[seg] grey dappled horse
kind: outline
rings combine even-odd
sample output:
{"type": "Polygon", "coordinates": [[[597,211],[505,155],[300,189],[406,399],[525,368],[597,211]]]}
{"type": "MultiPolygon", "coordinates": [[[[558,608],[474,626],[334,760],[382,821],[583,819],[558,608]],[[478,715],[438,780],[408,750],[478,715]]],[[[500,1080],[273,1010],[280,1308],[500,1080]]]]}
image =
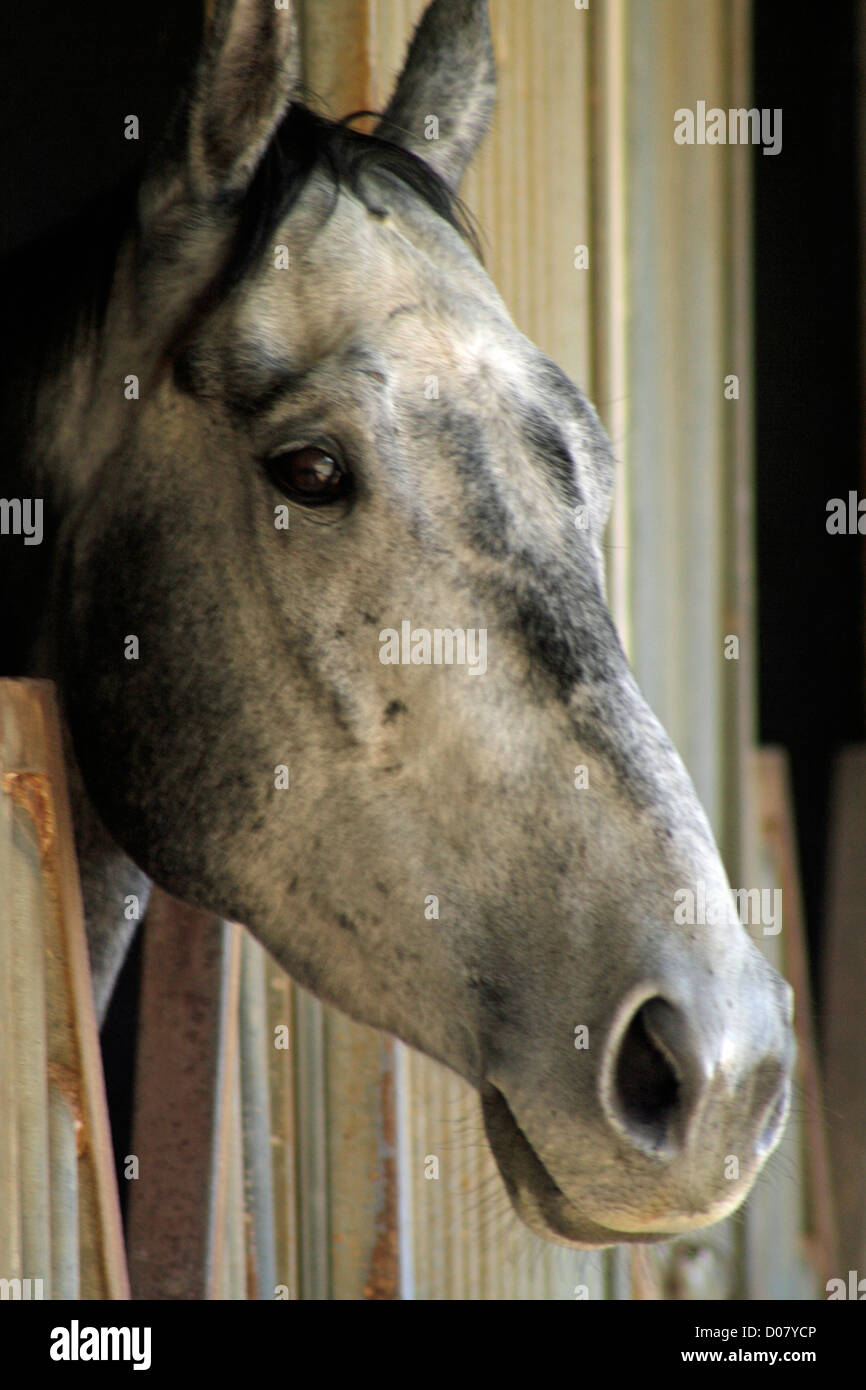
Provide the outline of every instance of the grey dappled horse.
{"type": "Polygon", "coordinates": [[[84,223],[49,256],[23,256],[7,276],[6,495],[45,499],[45,542],[29,548],[4,536],[6,668],[55,678],[65,710],[97,1001],[103,1010],[129,938],[123,899],[154,881],[178,897],[244,923],[300,983],[362,1022],[387,1030],[461,1074],[479,1090],[488,1139],[517,1212],[537,1234],[580,1247],[656,1239],[717,1220],[740,1204],[784,1125],[792,1060],[790,993],[738,925],[678,926],[674,895],[697,885],[724,898],[730,891],[707,821],[680,759],[636,688],[604,599],[602,540],[613,484],[612,451],[592,408],[568,378],[517,330],[475,255],[454,192],[492,114],[495,69],[481,0],[434,0],[420,24],[394,94],[372,138],[312,114],[298,100],[298,51],[289,15],[268,0],[220,3],[189,106],[168,154],[112,223],[84,223]],[[459,644],[486,641],[483,668],[459,644]]]}

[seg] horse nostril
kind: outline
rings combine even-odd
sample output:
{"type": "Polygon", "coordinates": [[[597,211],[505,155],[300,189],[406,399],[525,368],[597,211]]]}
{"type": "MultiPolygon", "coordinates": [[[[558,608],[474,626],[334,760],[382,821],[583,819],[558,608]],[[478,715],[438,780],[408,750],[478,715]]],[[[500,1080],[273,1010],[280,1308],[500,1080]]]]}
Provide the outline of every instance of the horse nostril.
{"type": "Polygon", "coordinates": [[[680,1031],[674,1007],[661,997],[654,997],[639,1005],[619,1039],[615,1056],[607,1069],[606,1107],[615,1124],[638,1147],[661,1156],[672,1154],[676,1146],[675,1121],[682,1105],[681,1080],[669,1045],[663,1040],[680,1031]]]}

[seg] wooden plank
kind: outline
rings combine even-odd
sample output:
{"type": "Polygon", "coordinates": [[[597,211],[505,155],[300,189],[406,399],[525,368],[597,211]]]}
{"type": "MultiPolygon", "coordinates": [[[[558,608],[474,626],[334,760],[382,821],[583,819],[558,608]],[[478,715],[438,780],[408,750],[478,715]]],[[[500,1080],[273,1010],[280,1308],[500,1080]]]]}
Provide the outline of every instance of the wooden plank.
{"type": "MultiPolygon", "coordinates": [[[[15,1279],[24,1277],[22,1249],[21,1180],[15,1076],[17,1072],[14,1022],[16,1006],[12,952],[14,933],[9,887],[12,883],[16,860],[13,838],[14,833],[13,804],[7,796],[0,794],[0,884],[5,885],[0,898],[0,1277],[15,1279]]],[[[2,711],[2,688],[0,688],[0,711],[2,711]]],[[[5,755],[0,767],[5,768],[5,755]]]]}
{"type": "Polygon", "coordinates": [[[222,1297],[235,1300],[245,1300],[249,1294],[248,1279],[246,1224],[249,1214],[245,1207],[240,1052],[236,1047],[231,1054],[231,1094],[228,1104],[221,1113],[221,1120],[227,1125],[229,1140],[229,1159],[226,1172],[227,1202],[226,1210],[225,1263],[222,1297]]]}
{"type": "MultiPolygon", "coordinates": [[[[0,1112],[0,1132],[8,1126],[19,1197],[0,1207],[1,1244],[27,1277],[42,1277],[53,1295],[119,1299],[130,1296],[84,927],[83,911],[65,773],[60,720],[53,688],[48,682],[4,680],[0,682],[0,828],[5,839],[1,853],[9,874],[0,913],[8,946],[11,919],[12,975],[6,977],[4,1032],[15,1039],[14,1071],[18,1118],[0,1112]]],[[[8,1086],[2,1093],[4,1107],[9,1103],[8,1086]]]]}
{"type": "Polygon", "coordinates": [[[393,1068],[394,1048],[391,1040],[369,1028],[360,1028],[332,1009],[325,1014],[326,1050],[328,1061],[328,1139],[329,1203],[331,1214],[331,1297],[340,1300],[391,1300],[399,1297],[393,1068]]]}
{"type": "Polygon", "coordinates": [[[295,1029],[293,1035],[294,1086],[297,1099],[298,1261],[298,1297],[307,1300],[327,1300],[330,1296],[330,1175],[328,1169],[326,1123],[326,1062],[323,1016],[325,1007],[306,990],[293,986],[295,1029]]]}
{"type": "Polygon", "coordinates": [[[269,1070],[271,1122],[272,1126],[274,1227],[277,1297],[295,1300],[298,1296],[297,1214],[296,1207],[296,1141],[297,1133],[293,1059],[295,1048],[294,1001],[291,982],[285,971],[267,958],[268,1028],[273,1053],[269,1070]]]}
{"type": "MultiPolygon", "coordinates": [[[[44,834],[40,836],[40,825],[47,817],[45,772],[19,766],[12,771],[3,771],[2,791],[13,804],[13,845],[17,860],[9,895],[11,904],[13,1012],[10,1021],[14,1039],[15,1067],[14,1076],[21,1189],[21,1251],[24,1277],[43,1278],[46,1292],[51,1297],[51,1253],[50,1216],[51,1196],[47,1030],[45,986],[47,908],[46,897],[47,866],[43,859],[44,834]]],[[[28,747],[22,754],[26,758],[35,739],[27,733],[28,747]]],[[[26,706],[20,709],[26,718],[31,712],[26,706]]],[[[37,706],[34,712],[38,721],[41,713],[37,706]]]]}
{"type": "Polygon", "coordinates": [[[807,942],[787,754],[784,749],[764,747],[754,754],[761,838],[767,848],[773,868],[774,877],[782,892],[783,926],[779,937],[763,937],[763,942],[774,941],[781,949],[782,960],[774,962],[793,986],[796,998],[795,1027],[798,1049],[798,1073],[805,1154],[805,1183],[807,1206],[801,1229],[802,1247],[822,1284],[839,1271],[837,1226],[832,1197],[829,1156],[825,1123],[825,1103],[815,1038],[807,942]]]}
{"type": "Polygon", "coordinates": [[[78,1119],[76,1103],[58,1085],[51,1089],[49,1097],[49,1119],[51,1162],[50,1206],[51,1254],[51,1296],[56,1299],[75,1300],[81,1298],[79,1226],[77,1218],[80,1204],[79,1197],[77,1150],[78,1119]]]}
{"type": "Polygon", "coordinates": [[[248,1214],[248,1298],[273,1300],[276,1286],[273,1182],[269,1073],[271,1058],[267,1033],[268,1021],[265,987],[266,960],[264,951],[248,932],[243,931],[241,941],[241,964],[239,1042],[245,1203],[248,1214]]]}
{"type": "Polygon", "coordinates": [[[864,1082],[864,1059],[866,1055],[866,798],[866,744],[843,749],[836,759],[832,787],[828,866],[827,933],[823,975],[823,1053],[825,1060],[827,1119],[832,1168],[839,1219],[839,1266],[833,1273],[844,1278],[850,1268],[866,1271],[866,1086],[864,1082]]]}
{"type": "Polygon", "coordinates": [[[146,916],[132,1148],[139,1165],[139,1176],[131,1188],[129,1207],[129,1266],[135,1299],[204,1299],[213,1295],[219,1265],[228,1136],[224,1087],[236,1046],[239,963],[239,934],[216,916],[186,906],[154,887],[146,916]]]}
{"type": "Polygon", "coordinates": [[[593,350],[591,392],[620,464],[608,527],[607,576],[611,609],[626,653],[631,652],[630,553],[628,443],[630,426],[628,378],[628,176],[627,133],[628,93],[627,48],[628,18],[625,0],[610,0],[591,14],[592,63],[591,114],[592,123],[591,198],[593,248],[601,249],[593,278],[592,315],[593,350]]]}
{"type": "Polygon", "coordinates": [[[371,0],[300,0],[297,8],[304,59],[303,76],[317,106],[334,119],[353,111],[370,109],[375,104],[371,26],[371,0]]]}
{"type": "Polygon", "coordinates": [[[235,1224],[243,1218],[234,1210],[238,1206],[237,1187],[241,1180],[239,1175],[238,1136],[240,1122],[238,1092],[238,1039],[237,1016],[240,985],[240,959],[242,927],[231,923],[227,928],[228,938],[225,947],[228,960],[228,970],[222,1028],[219,1045],[221,1054],[216,1105],[215,1169],[211,1202],[213,1214],[212,1256],[207,1277],[207,1297],[211,1300],[242,1297],[239,1292],[232,1232],[235,1224]]]}

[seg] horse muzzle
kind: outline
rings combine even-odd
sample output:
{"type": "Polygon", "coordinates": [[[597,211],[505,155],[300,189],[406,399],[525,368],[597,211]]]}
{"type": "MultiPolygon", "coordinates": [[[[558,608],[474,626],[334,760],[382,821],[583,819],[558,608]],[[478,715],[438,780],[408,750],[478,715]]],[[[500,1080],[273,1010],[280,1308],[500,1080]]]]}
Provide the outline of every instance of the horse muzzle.
{"type": "Polygon", "coordinates": [[[539,1235],[582,1248],[625,1242],[654,1241],[717,1222],[738,1207],[782,1135],[789,1107],[795,1050],[792,1027],[793,994],[789,986],[752,949],[737,977],[689,989],[687,968],[670,975],[663,971],[633,987],[610,1011],[595,1060],[590,1047],[583,1064],[593,1070],[589,1114],[575,1119],[575,1140],[564,1145],[560,1129],[567,1121],[560,1108],[561,1086],[556,1085],[556,1129],[546,1117],[553,1109],[541,1083],[522,1104],[523,1087],[482,1088],[482,1108],[488,1137],[516,1211],[539,1235]],[[570,1160],[577,1150],[576,1132],[589,1159],[576,1168],[570,1160]]]}

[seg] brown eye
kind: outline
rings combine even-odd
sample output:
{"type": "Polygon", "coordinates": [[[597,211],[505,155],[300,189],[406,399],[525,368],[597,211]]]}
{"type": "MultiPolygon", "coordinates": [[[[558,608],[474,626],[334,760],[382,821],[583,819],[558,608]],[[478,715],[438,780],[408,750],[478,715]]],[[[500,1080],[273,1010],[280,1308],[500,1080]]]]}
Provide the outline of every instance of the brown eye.
{"type": "Polygon", "coordinates": [[[349,476],[337,459],[326,450],[317,446],[305,446],[278,454],[268,460],[268,469],[276,485],[291,498],[306,505],[319,506],[338,501],[348,490],[349,476]]]}

